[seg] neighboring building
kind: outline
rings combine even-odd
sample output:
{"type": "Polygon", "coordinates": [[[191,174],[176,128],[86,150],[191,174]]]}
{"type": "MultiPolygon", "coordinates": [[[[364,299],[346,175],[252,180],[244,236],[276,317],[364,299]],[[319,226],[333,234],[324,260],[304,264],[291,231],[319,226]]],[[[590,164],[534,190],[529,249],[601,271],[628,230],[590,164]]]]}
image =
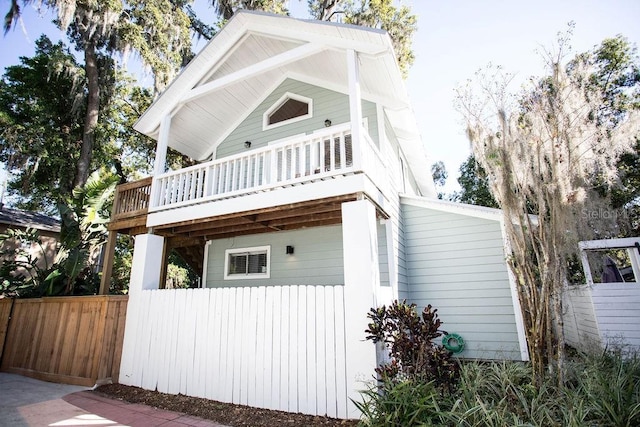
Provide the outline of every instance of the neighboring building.
{"type": "MultiPolygon", "coordinates": [[[[438,201],[425,152],[388,34],[374,29],[243,11],[235,15],[192,61],[137,122],[134,128],[158,141],[153,178],[120,186],[110,230],[111,248],[118,232],[136,235],[120,382],[146,388],[280,410],[342,417],[357,416],[350,399],[358,399],[364,382],[371,379],[378,361],[375,346],[365,339],[368,309],[399,299],[436,307],[447,331],[461,335],[467,344],[460,357],[528,359],[518,300],[505,261],[505,246],[500,211],[438,201]],[[160,290],[167,251],[176,248],[189,255],[202,272],[202,289],[160,290]],[[168,146],[200,162],[183,170],[167,171],[165,161],[168,146]]],[[[107,253],[106,273],[113,251],[107,253]]]]}
{"type": "Polygon", "coordinates": [[[33,212],[21,210],[0,205],[0,233],[5,233],[7,229],[33,229],[37,230],[42,242],[42,247],[36,244],[19,243],[14,241],[8,240],[4,243],[3,249],[8,250],[16,249],[18,244],[23,245],[22,249],[34,258],[38,258],[36,265],[40,268],[52,265],[57,252],[57,247],[60,234],[60,220],[48,216],[33,212]]]}

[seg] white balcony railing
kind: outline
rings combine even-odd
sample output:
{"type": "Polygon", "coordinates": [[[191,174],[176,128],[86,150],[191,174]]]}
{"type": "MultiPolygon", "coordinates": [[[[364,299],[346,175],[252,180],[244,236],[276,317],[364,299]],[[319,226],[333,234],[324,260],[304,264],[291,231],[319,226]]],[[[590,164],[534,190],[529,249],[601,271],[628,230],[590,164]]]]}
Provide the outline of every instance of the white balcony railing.
{"type": "MultiPolygon", "coordinates": [[[[361,171],[360,158],[352,140],[349,123],[328,128],[264,147],[183,169],[166,173],[154,178],[152,192],[153,196],[150,211],[155,211],[236,196],[321,179],[328,177],[361,171]]],[[[372,170],[381,167],[382,161],[369,136],[364,132],[361,144],[366,145],[364,163],[374,162],[372,170]]]]}

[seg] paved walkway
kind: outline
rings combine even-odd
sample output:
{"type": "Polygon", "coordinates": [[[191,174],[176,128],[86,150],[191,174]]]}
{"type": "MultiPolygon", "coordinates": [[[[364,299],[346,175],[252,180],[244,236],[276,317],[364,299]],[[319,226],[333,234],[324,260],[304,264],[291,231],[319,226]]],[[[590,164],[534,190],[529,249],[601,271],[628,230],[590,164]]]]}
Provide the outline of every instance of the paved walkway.
{"type": "Polygon", "coordinates": [[[174,427],[192,426],[205,427],[226,427],[211,421],[187,415],[107,398],[91,392],[85,387],[66,385],[46,382],[8,373],[0,373],[0,426],[5,427],[45,426],[60,427],[68,426],[143,427],[151,426],[174,427]]]}

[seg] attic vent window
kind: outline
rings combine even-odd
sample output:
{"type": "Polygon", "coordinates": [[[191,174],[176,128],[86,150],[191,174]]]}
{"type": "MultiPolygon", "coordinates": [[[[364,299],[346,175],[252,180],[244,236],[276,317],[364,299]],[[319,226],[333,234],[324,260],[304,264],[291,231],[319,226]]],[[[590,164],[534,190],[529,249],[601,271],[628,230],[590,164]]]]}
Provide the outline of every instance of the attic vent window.
{"type": "Polygon", "coordinates": [[[292,123],[312,117],[312,99],[290,93],[286,93],[270,108],[265,113],[263,119],[263,128],[264,130],[292,123]]]}

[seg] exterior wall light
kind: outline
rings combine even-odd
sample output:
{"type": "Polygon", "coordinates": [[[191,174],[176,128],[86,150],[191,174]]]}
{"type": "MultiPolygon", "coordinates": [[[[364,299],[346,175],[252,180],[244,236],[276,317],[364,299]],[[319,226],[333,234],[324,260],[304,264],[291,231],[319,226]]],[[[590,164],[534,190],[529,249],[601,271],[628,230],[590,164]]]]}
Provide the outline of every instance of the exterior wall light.
{"type": "Polygon", "coordinates": [[[326,119],[324,122],[325,127],[329,127],[333,124],[332,123],[330,119],[326,119]]]}
{"type": "Polygon", "coordinates": [[[289,245],[287,246],[286,247],[286,254],[289,255],[293,255],[294,253],[294,247],[289,245]]]}
{"type": "Polygon", "coordinates": [[[252,141],[245,141],[244,145],[246,149],[247,148],[250,148],[252,143],[250,142],[252,141]]]}

